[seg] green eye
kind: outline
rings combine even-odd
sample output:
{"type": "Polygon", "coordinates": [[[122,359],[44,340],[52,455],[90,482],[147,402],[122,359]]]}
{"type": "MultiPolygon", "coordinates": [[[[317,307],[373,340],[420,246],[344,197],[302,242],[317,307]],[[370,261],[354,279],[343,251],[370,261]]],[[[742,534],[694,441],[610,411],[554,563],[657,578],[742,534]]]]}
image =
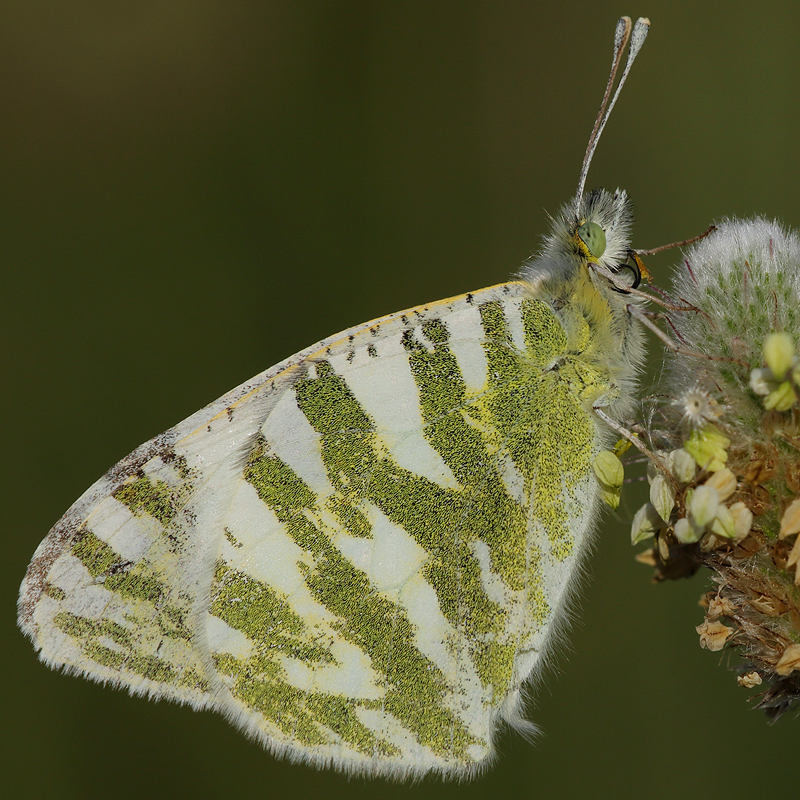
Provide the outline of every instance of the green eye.
{"type": "Polygon", "coordinates": [[[587,222],[580,226],[577,231],[577,235],[587,247],[591,255],[596,258],[600,258],[606,250],[606,237],[604,231],[598,224],[591,222],[587,222]]]}

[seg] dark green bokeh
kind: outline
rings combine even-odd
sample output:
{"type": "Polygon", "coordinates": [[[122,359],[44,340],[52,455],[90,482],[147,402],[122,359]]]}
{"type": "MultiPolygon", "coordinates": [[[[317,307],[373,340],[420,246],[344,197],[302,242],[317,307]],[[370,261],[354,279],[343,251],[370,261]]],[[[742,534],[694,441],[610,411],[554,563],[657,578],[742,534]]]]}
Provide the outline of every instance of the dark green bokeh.
{"type": "MultiPolygon", "coordinates": [[[[13,609],[19,582],[34,548],[59,516],[102,472],[138,445],[247,378],[324,336],[371,317],[503,281],[539,243],[547,217],[574,193],[580,161],[605,81],[615,20],[622,13],[650,15],[654,27],[599,148],[588,185],[627,188],[639,213],[633,244],[646,248],[701,232],[715,217],[761,213],[800,225],[797,197],[800,63],[796,56],[800,11],[797,3],[699,3],[653,0],[636,9],[614,3],[472,2],[116,2],[5,0],[0,7],[0,250],[4,272],[4,551],[2,588],[4,787],[9,796],[75,798],[254,796],[383,797],[676,797],[787,795],[796,785],[793,756],[798,720],[768,727],[716,655],[701,651],[692,627],[702,620],[696,603],[707,579],[652,588],[647,569],[634,563],[626,525],[643,489],[628,493],[627,508],[604,522],[575,627],[529,714],[546,732],[535,746],[505,735],[500,759],[489,775],[466,787],[429,781],[410,787],[355,781],[275,761],[216,715],[146,701],[47,671],[15,627],[13,609]]],[[[662,282],[674,254],[649,262],[662,282]]]]}

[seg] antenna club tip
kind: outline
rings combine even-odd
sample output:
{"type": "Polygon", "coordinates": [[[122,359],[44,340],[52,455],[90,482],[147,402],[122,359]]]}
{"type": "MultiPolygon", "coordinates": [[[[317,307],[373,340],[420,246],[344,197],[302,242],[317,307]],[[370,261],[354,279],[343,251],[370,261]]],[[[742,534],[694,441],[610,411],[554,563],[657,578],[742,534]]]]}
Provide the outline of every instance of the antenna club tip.
{"type": "Polygon", "coordinates": [[[576,197],[576,209],[579,205],[583,194],[587,174],[597,142],[603,130],[609,115],[615,104],[632,65],[647,36],[649,29],[649,19],[641,17],[637,20],[635,28],[631,31],[631,17],[623,16],[618,20],[615,33],[614,48],[614,57],[605,92],[598,115],[589,140],[580,175],[576,197]],[[621,61],[623,49],[630,42],[627,60],[615,92],[611,98],[611,91],[621,61]]]}

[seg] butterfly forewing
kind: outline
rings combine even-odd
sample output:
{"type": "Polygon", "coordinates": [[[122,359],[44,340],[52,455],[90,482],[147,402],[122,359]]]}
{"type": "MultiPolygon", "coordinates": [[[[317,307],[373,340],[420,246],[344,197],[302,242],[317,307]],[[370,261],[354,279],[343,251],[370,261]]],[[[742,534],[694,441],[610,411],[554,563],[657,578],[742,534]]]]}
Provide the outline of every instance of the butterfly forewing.
{"type": "Polygon", "coordinates": [[[491,757],[493,735],[502,720],[521,727],[520,684],[535,670],[560,617],[596,502],[590,464],[601,443],[587,404],[608,390],[609,376],[581,361],[558,314],[521,283],[509,283],[367,323],[312,347],[249,382],[135,452],[90,489],[63,518],[37,551],[22,590],[19,619],[48,663],[141,692],[215,708],[278,754],[368,774],[419,775],[431,770],[467,776],[491,757]]]}

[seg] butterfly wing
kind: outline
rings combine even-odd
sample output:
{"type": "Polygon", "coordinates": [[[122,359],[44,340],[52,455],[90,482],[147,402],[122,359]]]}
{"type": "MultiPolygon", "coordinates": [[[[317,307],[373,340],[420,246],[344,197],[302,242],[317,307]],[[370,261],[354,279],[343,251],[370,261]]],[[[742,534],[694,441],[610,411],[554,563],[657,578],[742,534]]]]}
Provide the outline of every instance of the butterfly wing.
{"type": "Polygon", "coordinates": [[[20,624],[49,664],[143,693],[219,710],[276,754],[359,773],[407,777],[434,771],[467,778],[489,762],[496,730],[503,721],[524,729],[519,709],[521,684],[540,666],[563,610],[597,502],[590,466],[600,440],[586,397],[602,393],[604,378],[570,362],[568,336],[556,313],[521,283],[509,283],[374,321],[319,343],[255,378],[136,451],[91,488],[60,521],[36,552],[20,595],[20,624]]]}
{"type": "Polygon", "coordinates": [[[212,515],[224,516],[223,499],[226,485],[235,481],[234,465],[248,447],[270,407],[279,397],[277,386],[302,358],[303,352],[246,383],[142,446],[118,463],[77,500],[38,547],[19,592],[18,619],[21,628],[33,641],[47,665],[156,698],[165,697],[200,707],[214,704],[207,666],[208,656],[202,644],[208,593],[208,564],[213,564],[219,547],[220,528],[212,515]]]}

